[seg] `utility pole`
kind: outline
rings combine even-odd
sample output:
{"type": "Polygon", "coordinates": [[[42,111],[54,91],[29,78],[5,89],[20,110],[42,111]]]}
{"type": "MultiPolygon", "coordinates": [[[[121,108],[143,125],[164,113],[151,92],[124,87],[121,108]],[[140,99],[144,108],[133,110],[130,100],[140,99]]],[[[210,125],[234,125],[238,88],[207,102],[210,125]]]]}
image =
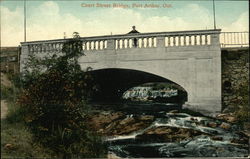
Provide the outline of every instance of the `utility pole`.
{"type": "Polygon", "coordinates": [[[215,0],[213,0],[213,13],[214,25],[214,29],[216,29],[216,24],[215,11],[215,0]]]}
{"type": "Polygon", "coordinates": [[[26,42],[26,0],[24,0],[24,42],[26,42]]]}

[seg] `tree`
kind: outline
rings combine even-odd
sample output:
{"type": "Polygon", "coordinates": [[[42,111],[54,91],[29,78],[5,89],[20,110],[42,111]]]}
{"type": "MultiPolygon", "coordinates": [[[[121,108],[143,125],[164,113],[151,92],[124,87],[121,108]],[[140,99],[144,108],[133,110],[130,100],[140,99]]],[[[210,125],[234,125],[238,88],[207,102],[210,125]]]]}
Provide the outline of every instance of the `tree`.
{"type": "Polygon", "coordinates": [[[35,139],[45,146],[51,149],[58,154],[58,156],[63,158],[82,157],[99,157],[106,153],[105,145],[102,143],[101,139],[88,130],[85,123],[85,118],[88,112],[89,108],[85,102],[90,98],[91,92],[95,86],[89,73],[82,71],[77,62],[78,57],[83,56],[82,43],[79,39],[75,38],[74,39],[67,41],[62,48],[63,55],[59,57],[55,55],[41,59],[36,59],[34,56],[30,59],[29,64],[34,70],[30,69],[26,71],[26,85],[24,90],[19,99],[20,104],[25,116],[24,120],[34,135],[35,139]],[[27,80],[32,82],[28,84],[27,80]]]}

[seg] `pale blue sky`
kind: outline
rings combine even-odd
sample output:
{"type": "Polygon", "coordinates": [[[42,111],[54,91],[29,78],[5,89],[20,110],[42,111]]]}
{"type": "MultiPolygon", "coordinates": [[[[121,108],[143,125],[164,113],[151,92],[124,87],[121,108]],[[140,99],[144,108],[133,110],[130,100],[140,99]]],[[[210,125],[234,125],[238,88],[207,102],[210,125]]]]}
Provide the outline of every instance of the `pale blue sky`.
{"type": "MultiPolygon", "coordinates": [[[[48,1],[42,0],[38,1],[27,0],[27,41],[63,38],[63,33],[66,32],[67,37],[71,37],[73,32],[75,31],[79,32],[81,36],[107,35],[111,34],[123,34],[130,31],[132,25],[136,25],[137,29],[141,32],[173,31],[184,30],[207,29],[213,29],[213,18],[212,1],[192,1],[188,0],[184,1],[127,1],[73,1],[48,1]],[[112,6],[114,3],[126,5],[130,5],[130,8],[116,8],[82,7],[83,4],[92,4],[96,5],[96,3],[108,4],[112,6]],[[161,5],[166,4],[173,6],[169,8],[132,8],[133,4],[140,4],[143,6],[147,4],[161,5]]],[[[1,1],[1,32],[2,46],[12,46],[19,45],[22,40],[23,42],[23,1],[1,1]]],[[[223,31],[248,31],[249,18],[248,15],[248,1],[215,1],[216,7],[216,16],[217,28],[219,28],[223,31]]]]}

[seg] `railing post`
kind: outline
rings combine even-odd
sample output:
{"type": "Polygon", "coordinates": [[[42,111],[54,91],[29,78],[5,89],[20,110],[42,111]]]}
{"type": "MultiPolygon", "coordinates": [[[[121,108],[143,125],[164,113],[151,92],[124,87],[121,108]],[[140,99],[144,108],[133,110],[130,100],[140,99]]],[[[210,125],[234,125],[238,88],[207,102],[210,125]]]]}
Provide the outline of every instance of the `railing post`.
{"type": "Polygon", "coordinates": [[[216,34],[211,34],[211,45],[219,45],[220,44],[219,41],[219,33],[214,33],[216,34]]]}
{"type": "Polygon", "coordinates": [[[162,47],[160,48],[165,47],[165,37],[157,37],[157,47],[162,47]]]}
{"type": "Polygon", "coordinates": [[[111,39],[110,39],[108,40],[107,41],[107,50],[114,50],[115,48],[115,40],[111,39]]]}

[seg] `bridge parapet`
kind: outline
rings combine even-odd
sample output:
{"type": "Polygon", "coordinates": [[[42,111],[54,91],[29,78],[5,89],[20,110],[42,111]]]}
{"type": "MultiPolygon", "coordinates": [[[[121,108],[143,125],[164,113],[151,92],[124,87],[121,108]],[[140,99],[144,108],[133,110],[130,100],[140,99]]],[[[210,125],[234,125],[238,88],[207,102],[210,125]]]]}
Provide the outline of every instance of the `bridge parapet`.
{"type": "MultiPolygon", "coordinates": [[[[90,51],[113,50],[129,49],[140,48],[176,47],[201,46],[219,45],[219,39],[220,29],[215,30],[202,30],[188,31],[166,32],[142,33],[129,34],[117,35],[104,36],[86,37],[79,38],[82,42],[82,49],[85,51],[90,51]]],[[[71,39],[59,39],[55,40],[47,40],[41,41],[25,42],[21,43],[22,47],[26,47],[26,53],[38,53],[61,52],[64,43],[71,39]]]]}

